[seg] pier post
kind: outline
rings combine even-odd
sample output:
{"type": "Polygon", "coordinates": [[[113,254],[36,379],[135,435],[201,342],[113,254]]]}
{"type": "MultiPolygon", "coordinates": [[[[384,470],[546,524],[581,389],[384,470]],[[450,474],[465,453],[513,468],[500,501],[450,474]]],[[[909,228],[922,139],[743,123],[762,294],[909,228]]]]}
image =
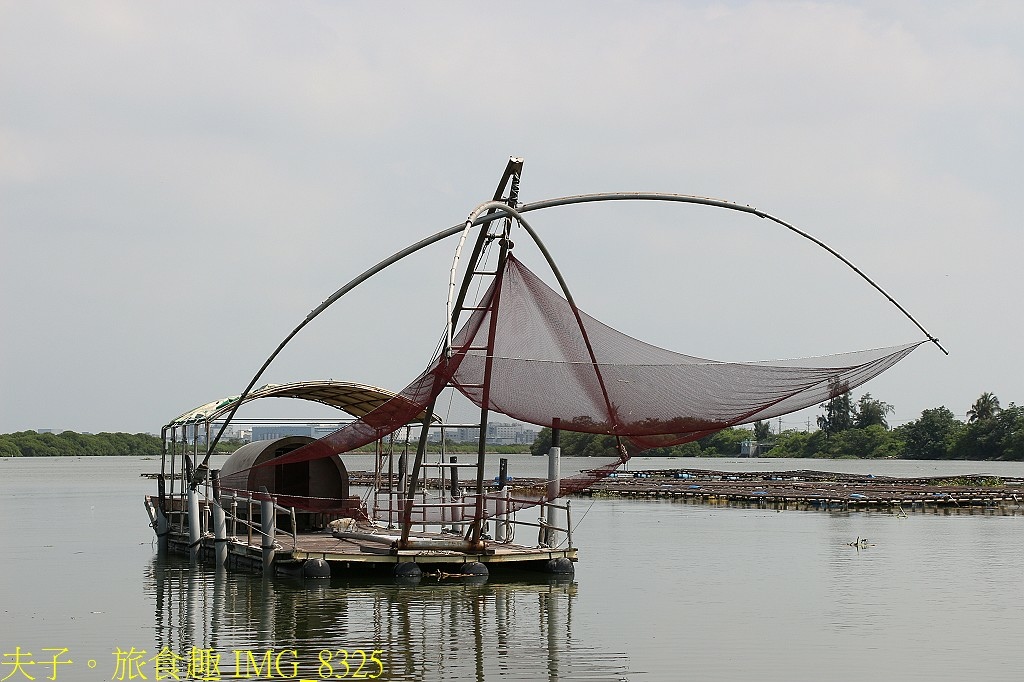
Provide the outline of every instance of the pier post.
{"type": "Polygon", "coordinates": [[[407,456],[404,451],[399,457],[398,464],[398,485],[399,499],[404,499],[407,486],[408,467],[407,456]]]}
{"type": "Polygon", "coordinates": [[[225,511],[217,500],[210,501],[212,516],[215,542],[215,562],[216,568],[221,569],[226,566],[228,550],[227,541],[227,528],[225,511]]]}
{"type": "MultiPolygon", "coordinates": [[[[448,475],[445,466],[438,466],[439,489],[440,519],[440,533],[445,534],[451,532],[448,523],[452,515],[449,500],[448,475]]],[[[444,461],[443,452],[438,460],[442,465],[444,461]]],[[[444,438],[442,434],[442,442],[444,442],[444,438]]]]}
{"type": "MultiPolygon", "coordinates": [[[[548,503],[557,499],[560,493],[560,418],[553,419],[551,446],[548,455],[547,492],[548,503]]],[[[544,543],[551,547],[557,546],[557,531],[554,530],[557,525],[557,509],[549,504],[547,508],[547,526],[544,543]]]]}
{"type": "Polygon", "coordinates": [[[273,563],[275,556],[276,528],[276,521],[274,501],[265,485],[260,487],[261,500],[260,504],[261,514],[261,543],[264,575],[271,575],[273,563]]]}
{"type": "MultiPolygon", "coordinates": [[[[403,452],[398,459],[397,486],[398,493],[397,498],[399,524],[404,523],[406,502],[406,493],[408,481],[408,468],[407,453],[403,452]]],[[[389,513],[389,528],[393,526],[394,520],[389,513]]],[[[396,499],[393,495],[389,499],[396,499]]]]}
{"type": "Polygon", "coordinates": [[[496,502],[495,529],[494,539],[499,542],[504,542],[507,534],[507,523],[506,519],[507,509],[507,499],[508,491],[507,487],[508,473],[508,458],[502,458],[499,460],[498,493],[499,498],[496,502]]]}
{"type": "Polygon", "coordinates": [[[155,513],[156,521],[154,529],[156,533],[158,541],[158,552],[166,552],[168,547],[168,536],[170,529],[170,523],[166,512],[167,506],[167,501],[165,477],[162,472],[158,477],[158,502],[155,513]]]}
{"type": "MultiPolygon", "coordinates": [[[[461,534],[463,526],[461,522],[464,517],[463,513],[464,509],[460,506],[462,501],[458,471],[457,466],[450,466],[450,473],[451,484],[450,493],[450,497],[452,502],[451,515],[451,532],[454,534],[461,534]]],[[[450,456],[449,460],[452,465],[457,464],[457,456],[450,456]]]]}
{"type": "Polygon", "coordinates": [[[200,516],[197,489],[190,484],[186,483],[186,491],[188,514],[189,550],[190,561],[195,564],[198,559],[198,550],[200,542],[200,516]]]}

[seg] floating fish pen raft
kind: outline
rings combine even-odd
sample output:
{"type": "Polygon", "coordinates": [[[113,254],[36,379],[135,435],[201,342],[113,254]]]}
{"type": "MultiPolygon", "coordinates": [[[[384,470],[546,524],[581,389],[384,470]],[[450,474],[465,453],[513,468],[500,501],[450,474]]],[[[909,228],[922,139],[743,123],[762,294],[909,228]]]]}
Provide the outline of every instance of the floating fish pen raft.
{"type": "MultiPolygon", "coordinates": [[[[221,565],[260,566],[266,571],[301,568],[307,575],[360,566],[416,575],[424,563],[444,572],[485,573],[489,566],[515,565],[571,573],[577,552],[572,546],[570,504],[558,498],[593,489],[637,452],[695,441],[728,427],[765,420],[834,399],[886,371],[925,342],[940,343],[884,290],[837,252],[805,232],[765,212],[736,202],[676,194],[637,192],[579,195],[526,203],[518,202],[523,159],[511,158],[492,198],[476,207],[466,220],[402,249],[351,280],[311,311],[271,354],[240,395],[210,403],[178,417],[163,428],[164,448],[157,496],[147,497],[147,508],[162,545],[186,551],[195,559],[210,555],[221,565]],[[556,206],[637,201],[697,205],[747,214],[807,239],[844,263],[894,304],[925,335],[925,339],[883,348],[772,362],[726,362],[696,357],[651,345],[596,320],[578,307],[550,252],[524,215],[556,206]],[[425,369],[397,394],[358,384],[312,382],[255,387],[270,364],[300,330],[362,282],[426,246],[459,236],[447,283],[447,300],[441,340],[425,369]],[[319,402],[347,412],[354,419],[317,441],[246,445],[218,472],[210,468],[210,457],[241,404],[261,397],[288,397],[319,402]],[[547,477],[536,485],[512,489],[503,473],[496,491],[485,485],[486,433],[492,412],[552,430],[547,477]],[[457,392],[479,409],[476,462],[429,461],[425,448],[435,429],[445,430],[434,410],[457,392]],[[584,471],[561,473],[558,437],[562,430],[609,436],[607,458],[584,471]],[[377,453],[372,484],[365,499],[350,496],[348,473],[338,456],[374,444],[377,453]],[[419,431],[417,447],[395,459],[394,435],[414,427],[419,431]],[[529,248],[542,259],[557,288],[532,271],[519,256],[529,248]],[[515,544],[516,527],[535,526],[537,544],[515,544]],[[447,477],[448,481],[427,496],[427,481],[447,477]],[[540,515],[535,524],[518,518],[517,512],[540,515]],[[517,251],[513,236],[526,246],[517,251]]],[[[768,494],[763,484],[747,491],[748,495],[768,494]]],[[[361,324],[368,319],[352,314],[349,322],[361,324]]]]}
{"type": "MultiPolygon", "coordinates": [[[[828,509],[878,509],[901,508],[908,511],[928,508],[943,509],[987,509],[1002,508],[1024,512],[1024,479],[983,474],[921,477],[896,477],[801,470],[765,472],[728,472],[712,470],[685,468],[681,469],[656,469],[628,472],[618,471],[580,491],[580,496],[672,499],[712,504],[723,503],[791,508],[828,509]]],[[[372,472],[351,472],[353,483],[372,481],[372,472]]],[[[545,480],[538,478],[517,478],[521,486],[542,486],[545,480]]],[[[439,479],[429,479],[425,483],[429,488],[441,485],[439,479]]]]}
{"type": "Polygon", "coordinates": [[[982,474],[947,477],[895,477],[824,472],[803,470],[771,472],[727,472],[698,469],[664,469],[632,472],[619,472],[586,488],[583,495],[674,499],[704,503],[728,503],[778,508],[821,509],[891,509],[907,511],[929,509],[1003,509],[1024,511],[1024,478],[1003,478],[982,474]]]}

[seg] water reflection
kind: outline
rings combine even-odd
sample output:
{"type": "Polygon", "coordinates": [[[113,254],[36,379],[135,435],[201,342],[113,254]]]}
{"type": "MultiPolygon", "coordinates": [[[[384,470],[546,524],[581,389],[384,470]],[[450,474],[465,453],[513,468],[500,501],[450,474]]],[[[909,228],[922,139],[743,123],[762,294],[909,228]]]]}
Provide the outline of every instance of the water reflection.
{"type": "Polygon", "coordinates": [[[555,680],[589,679],[625,680],[628,672],[628,656],[596,649],[574,636],[572,619],[578,587],[576,582],[545,577],[507,583],[424,580],[416,585],[384,584],[335,579],[331,581],[265,580],[258,576],[191,567],[176,557],[155,557],[146,574],[144,587],[155,599],[155,651],[165,648],[187,657],[192,648],[215,650],[220,656],[220,672],[223,677],[253,675],[253,661],[264,679],[267,662],[271,666],[270,677],[280,677],[274,664],[280,659],[280,673],[286,676],[298,665],[298,676],[322,680],[328,672],[344,677],[341,649],[348,651],[349,677],[364,662],[363,674],[376,675],[379,666],[361,660],[376,650],[383,669],[382,680],[508,679],[555,680]]]}

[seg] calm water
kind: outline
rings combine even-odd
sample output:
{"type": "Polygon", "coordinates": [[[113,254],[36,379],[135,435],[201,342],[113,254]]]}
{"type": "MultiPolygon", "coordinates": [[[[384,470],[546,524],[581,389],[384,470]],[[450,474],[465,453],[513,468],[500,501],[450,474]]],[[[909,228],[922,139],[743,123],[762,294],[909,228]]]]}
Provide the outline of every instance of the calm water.
{"type": "MultiPolygon", "coordinates": [[[[160,462],[120,458],[0,460],[0,501],[2,652],[31,652],[36,680],[49,679],[60,648],[58,680],[126,680],[134,670],[117,669],[115,651],[145,650],[147,660],[162,648],[185,656],[193,646],[219,654],[222,679],[283,679],[296,665],[299,679],[351,679],[360,661],[357,650],[377,651],[387,680],[686,680],[1019,679],[1024,666],[1020,604],[1024,591],[1024,513],[912,514],[904,520],[885,513],[787,512],[666,502],[574,499],[580,561],[573,581],[527,580],[472,585],[423,582],[415,587],[334,581],[327,585],[189,569],[185,562],[158,557],[141,499],[155,486],[139,474],[156,471],[160,462]],[[268,648],[279,666],[267,671],[261,661],[268,648]],[[873,545],[860,550],[846,545],[860,535],[873,545]],[[341,665],[339,649],[350,650],[349,676],[341,665]]],[[[678,466],[738,470],[813,468],[864,473],[912,475],[983,473],[1023,475],[1024,465],[1002,463],[683,459],[630,461],[630,468],[678,466]]],[[[541,458],[512,457],[512,475],[540,475],[545,470],[541,458]]],[[[0,679],[13,672],[11,656],[4,656],[0,679]]],[[[137,670],[155,680],[153,660],[137,670]]],[[[360,672],[376,674],[379,667],[368,662],[360,672]]]]}

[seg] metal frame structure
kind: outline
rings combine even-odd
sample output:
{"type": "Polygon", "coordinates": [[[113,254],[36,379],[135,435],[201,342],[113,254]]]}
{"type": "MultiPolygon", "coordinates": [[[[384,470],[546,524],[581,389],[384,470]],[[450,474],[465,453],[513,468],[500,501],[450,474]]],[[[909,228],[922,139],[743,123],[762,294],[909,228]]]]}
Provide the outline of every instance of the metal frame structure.
{"type": "MultiPolygon", "coordinates": [[[[452,236],[459,235],[449,279],[444,352],[450,357],[453,334],[462,313],[476,309],[466,305],[467,296],[473,281],[483,277],[493,277],[501,271],[512,245],[509,235],[513,221],[524,228],[543,255],[569,304],[576,310],[571,293],[551,255],[523,214],[542,209],[579,204],[618,201],[651,201],[696,204],[746,213],[773,222],[814,243],[850,268],[894,305],[933,343],[944,353],[948,354],[939,341],[887,292],[853,263],[827,244],[789,223],[756,208],[728,201],[688,195],[651,192],[600,193],[569,196],[523,204],[518,202],[523,160],[512,157],[508,162],[492,199],[477,206],[464,221],[404,248],[365,271],[336,291],[307,315],[270,355],[236,401],[223,408],[227,415],[214,438],[207,438],[208,448],[204,460],[191,474],[190,485],[193,489],[201,483],[200,473],[240,405],[250,399],[254,387],[271,363],[297,333],[324,311],[361,283],[408,256],[430,245],[452,236]],[[472,249],[461,285],[456,295],[457,276],[463,251],[471,230],[478,227],[480,231],[472,249]],[[498,263],[494,271],[483,269],[483,257],[490,243],[497,243],[499,247],[498,263]]],[[[476,467],[475,511],[473,524],[464,538],[470,547],[480,548],[485,504],[484,477],[485,437],[488,419],[487,396],[494,339],[494,318],[493,314],[485,348],[473,349],[486,352],[481,413],[479,446],[476,467]]],[[[423,418],[415,459],[402,502],[403,520],[400,547],[409,548],[416,487],[422,469],[430,423],[423,418]]],[[[577,311],[577,319],[595,366],[597,362],[577,311]]],[[[431,401],[424,414],[433,414],[435,404],[431,401]]],[[[492,306],[500,305],[500,291],[492,306]]],[[[604,391],[603,378],[597,377],[604,391]]]]}

